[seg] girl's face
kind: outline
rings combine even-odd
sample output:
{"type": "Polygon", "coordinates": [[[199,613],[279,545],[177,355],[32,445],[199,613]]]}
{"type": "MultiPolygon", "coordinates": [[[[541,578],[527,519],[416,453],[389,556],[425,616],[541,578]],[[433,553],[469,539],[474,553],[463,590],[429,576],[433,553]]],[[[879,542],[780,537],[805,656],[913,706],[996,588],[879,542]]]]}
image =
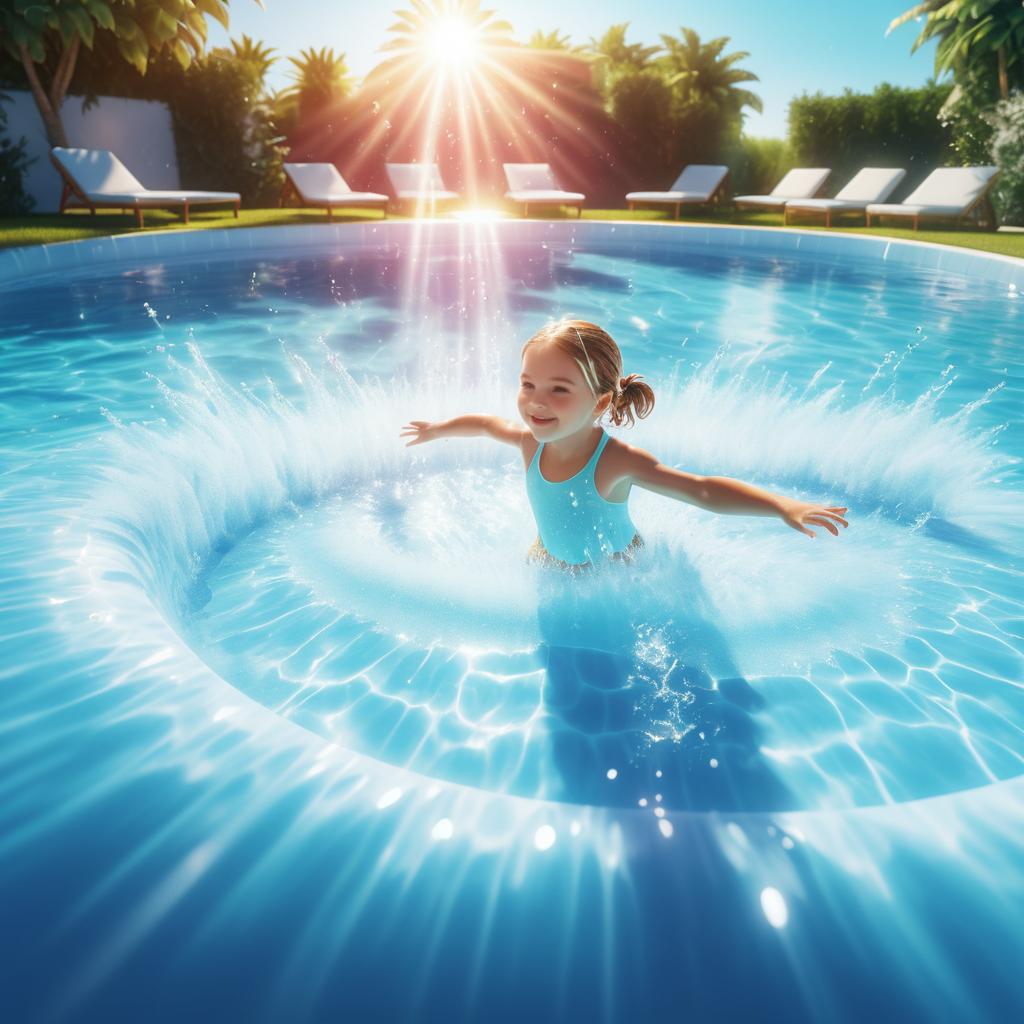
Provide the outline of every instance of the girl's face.
{"type": "Polygon", "coordinates": [[[575,360],[554,345],[539,343],[528,346],[523,357],[518,404],[520,415],[536,439],[546,442],[555,441],[572,435],[585,428],[590,428],[609,405],[610,395],[599,400],[595,398],[575,360]]]}

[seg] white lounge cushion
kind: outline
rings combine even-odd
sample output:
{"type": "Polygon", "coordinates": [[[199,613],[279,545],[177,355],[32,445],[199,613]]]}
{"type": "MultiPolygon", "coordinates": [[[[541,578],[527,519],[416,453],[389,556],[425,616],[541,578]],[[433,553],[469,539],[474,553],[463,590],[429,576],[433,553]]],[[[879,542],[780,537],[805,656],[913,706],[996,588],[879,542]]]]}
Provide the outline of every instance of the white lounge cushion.
{"type": "Polygon", "coordinates": [[[566,191],[561,188],[549,164],[545,163],[531,163],[527,164],[505,163],[503,167],[509,189],[505,196],[512,201],[527,204],[574,204],[584,202],[586,198],[584,194],[566,191]]]}
{"type": "Polygon", "coordinates": [[[901,168],[862,168],[836,196],[835,200],[859,203],[881,203],[885,201],[904,178],[907,172],[901,168]]]}
{"type": "Polygon", "coordinates": [[[84,194],[125,194],[145,191],[144,187],[112,151],[56,147],[51,150],[52,155],[75,182],[84,194]]]}
{"type": "Polygon", "coordinates": [[[675,203],[696,202],[707,202],[717,190],[728,173],[728,167],[723,165],[688,165],[681,173],[669,191],[661,192],[635,192],[627,194],[626,201],[675,203]]]}
{"type": "Polygon", "coordinates": [[[374,204],[379,205],[387,203],[390,197],[384,194],[355,192],[318,194],[314,193],[303,193],[302,197],[305,202],[310,205],[337,206],[349,206],[374,204]]]}
{"type": "Polygon", "coordinates": [[[875,215],[884,215],[888,214],[895,215],[917,216],[930,214],[937,216],[957,216],[963,212],[964,206],[959,206],[932,204],[905,204],[869,204],[866,208],[866,212],[875,215]]]}
{"type": "Polygon", "coordinates": [[[787,210],[795,210],[829,212],[841,211],[863,212],[868,204],[884,202],[905,176],[905,170],[897,168],[864,168],[856,174],[834,199],[800,199],[788,200],[786,204],[787,210]]]}
{"type": "Polygon", "coordinates": [[[552,169],[548,163],[505,163],[503,167],[510,193],[519,192],[559,192],[563,191],[555,177],[552,169]]]}
{"type": "Polygon", "coordinates": [[[734,203],[742,203],[750,205],[762,206],[768,208],[774,208],[783,209],[788,200],[784,197],[776,197],[769,195],[744,195],[734,197],[734,203]]]}
{"type": "Polygon", "coordinates": [[[111,151],[55,147],[51,152],[86,197],[93,202],[144,206],[166,204],[234,202],[241,200],[238,193],[179,190],[147,190],[111,151]]]}
{"type": "Polygon", "coordinates": [[[644,202],[649,202],[653,203],[660,202],[673,204],[677,203],[693,203],[706,202],[709,198],[705,193],[669,191],[670,192],[634,192],[626,195],[627,201],[644,202]]]}
{"type": "Polygon", "coordinates": [[[387,163],[385,169],[399,199],[422,199],[437,200],[458,199],[458,194],[446,189],[437,164],[395,164],[387,163]]]}
{"type": "Polygon", "coordinates": [[[939,168],[934,171],[900,204],[873,204],[868,206],[867,211],[873,214],[888,214],[954,216],[960,215],[973,205],[990,186],[998,171],[996,166],[977,166],[960,168],[939,168]]]}
{"type": "Polygon", "coordinates": [[[786,201],[786,208],[792,210],[831,211],[852,211],[863,212],[867,204],[862,201],[834,199],[817,199],[790,200],[786,201]]]}
{"type": "Polygon", "coordinates": [[[543,204],[576,203],[585,201],[586,195],[558,190],[519,190],[507,192],[505,197],[515,202],[530,204],[543,204]]]}
{"type": "Polygon", "coordinates": [[[389,197],[383,194],[353,191],[335,166],[329,163],[304,163],[300,164],[286,163],[282,166],[299,195],[306,203],[318,205],[346,205],[379,204],[386,203],[389,197]]]}
{"type": "Polygon", "coordinates": [[[144,190],[123,193],[103,192],[90,192],[86,194],[92,202],[146,206],[158,206],[168,204],[183,204],[187,201],[190,205],[241,201],[238,193],[194,191],[154,190],[144,190]]]}
{"type": "Polygon", "coordinates": [[[830,168],[797,168],[788,172],[769,195],[753,195],[737,196],[734,201],[752,205],[781,206],[788,199],[810,198],[821,188],[830,173],[830,168]]]}

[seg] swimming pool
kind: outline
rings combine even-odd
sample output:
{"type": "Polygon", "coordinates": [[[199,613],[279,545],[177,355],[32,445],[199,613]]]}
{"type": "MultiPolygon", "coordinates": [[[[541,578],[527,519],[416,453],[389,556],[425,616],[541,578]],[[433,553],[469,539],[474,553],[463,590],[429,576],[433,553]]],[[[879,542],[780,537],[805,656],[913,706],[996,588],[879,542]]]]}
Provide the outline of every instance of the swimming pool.
{"type": "Polygon", "coordinates": [[[0,860],[2,993],[17,1019],[525,1019],[1007,1020],[1020,1008],[1024,729],[1024,592],[1021,538],[1024,269],[1020,262],[933,247],[798,231],[584,223],[354,225],[142,235],[0,254],[0,375],[4,413],[0,860]],[[773,521],[719,516],[639,492],[630,505],[647,547],[639,566],[589,581],[561,581],[522,562],[534,534],[513,450],[468,439],[406,450],[397,435],[405,421],[483,410],[513,416],[520,345],[547,317],[579,314],[605,325],[658,396],[654,415],[623,435],[677,466],[851,507],[851,530],[811,541],[773,521]]]}

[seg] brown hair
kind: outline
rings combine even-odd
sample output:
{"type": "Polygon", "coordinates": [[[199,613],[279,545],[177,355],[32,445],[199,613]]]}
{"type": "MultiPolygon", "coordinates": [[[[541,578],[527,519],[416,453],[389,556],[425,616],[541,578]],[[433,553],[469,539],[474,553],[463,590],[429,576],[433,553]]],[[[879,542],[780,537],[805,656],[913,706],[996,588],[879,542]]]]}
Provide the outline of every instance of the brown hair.
{"type": "Polygon", "coordinates": [[[619,426],[628,420],[628,425],[633,426],[636,418],[645,418],[653,409],[655,400],[652,388],[637,374],[622,375],[622,356],[617,344],[605,330],[593,323],[581,320],[563,319],[548,323],[524,344],[523,353],[532,345],[542,343],[554,345],[577,362],[585,380],[597,398],[609,393],[613,396],[608,410],[612,425],[619,426]]]}

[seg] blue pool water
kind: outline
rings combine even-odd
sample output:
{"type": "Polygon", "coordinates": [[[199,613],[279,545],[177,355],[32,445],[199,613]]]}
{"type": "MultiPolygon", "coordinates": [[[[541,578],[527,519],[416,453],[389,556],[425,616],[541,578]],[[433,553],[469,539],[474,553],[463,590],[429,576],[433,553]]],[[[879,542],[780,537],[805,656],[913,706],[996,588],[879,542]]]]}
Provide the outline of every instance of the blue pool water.
{"type": "Polygon", "coordinates": [[[1022,575],[1024,267],[976,256],[945,264],[934,249],[803,234],[647,226],[396,224],[118,239],[0,264],[0,401],[3,407],[0,746],[0,1012],[2,1020],[1010,1020],[1023,1014],[1024,582],[1022,575]],[[520,344],[549,317],[567,313],[604,324],[658,396],[653,416],[620,435],[676,466],[850,508],[850,530],[811,541],[774,520],[720,516],[636,490],[630,507],[647,546],[637,566],[571,581],[525,564],[534,534],[516,452],[478,439],[403,448],[401,424],[479,410],[514,416],[520,344]]]}

